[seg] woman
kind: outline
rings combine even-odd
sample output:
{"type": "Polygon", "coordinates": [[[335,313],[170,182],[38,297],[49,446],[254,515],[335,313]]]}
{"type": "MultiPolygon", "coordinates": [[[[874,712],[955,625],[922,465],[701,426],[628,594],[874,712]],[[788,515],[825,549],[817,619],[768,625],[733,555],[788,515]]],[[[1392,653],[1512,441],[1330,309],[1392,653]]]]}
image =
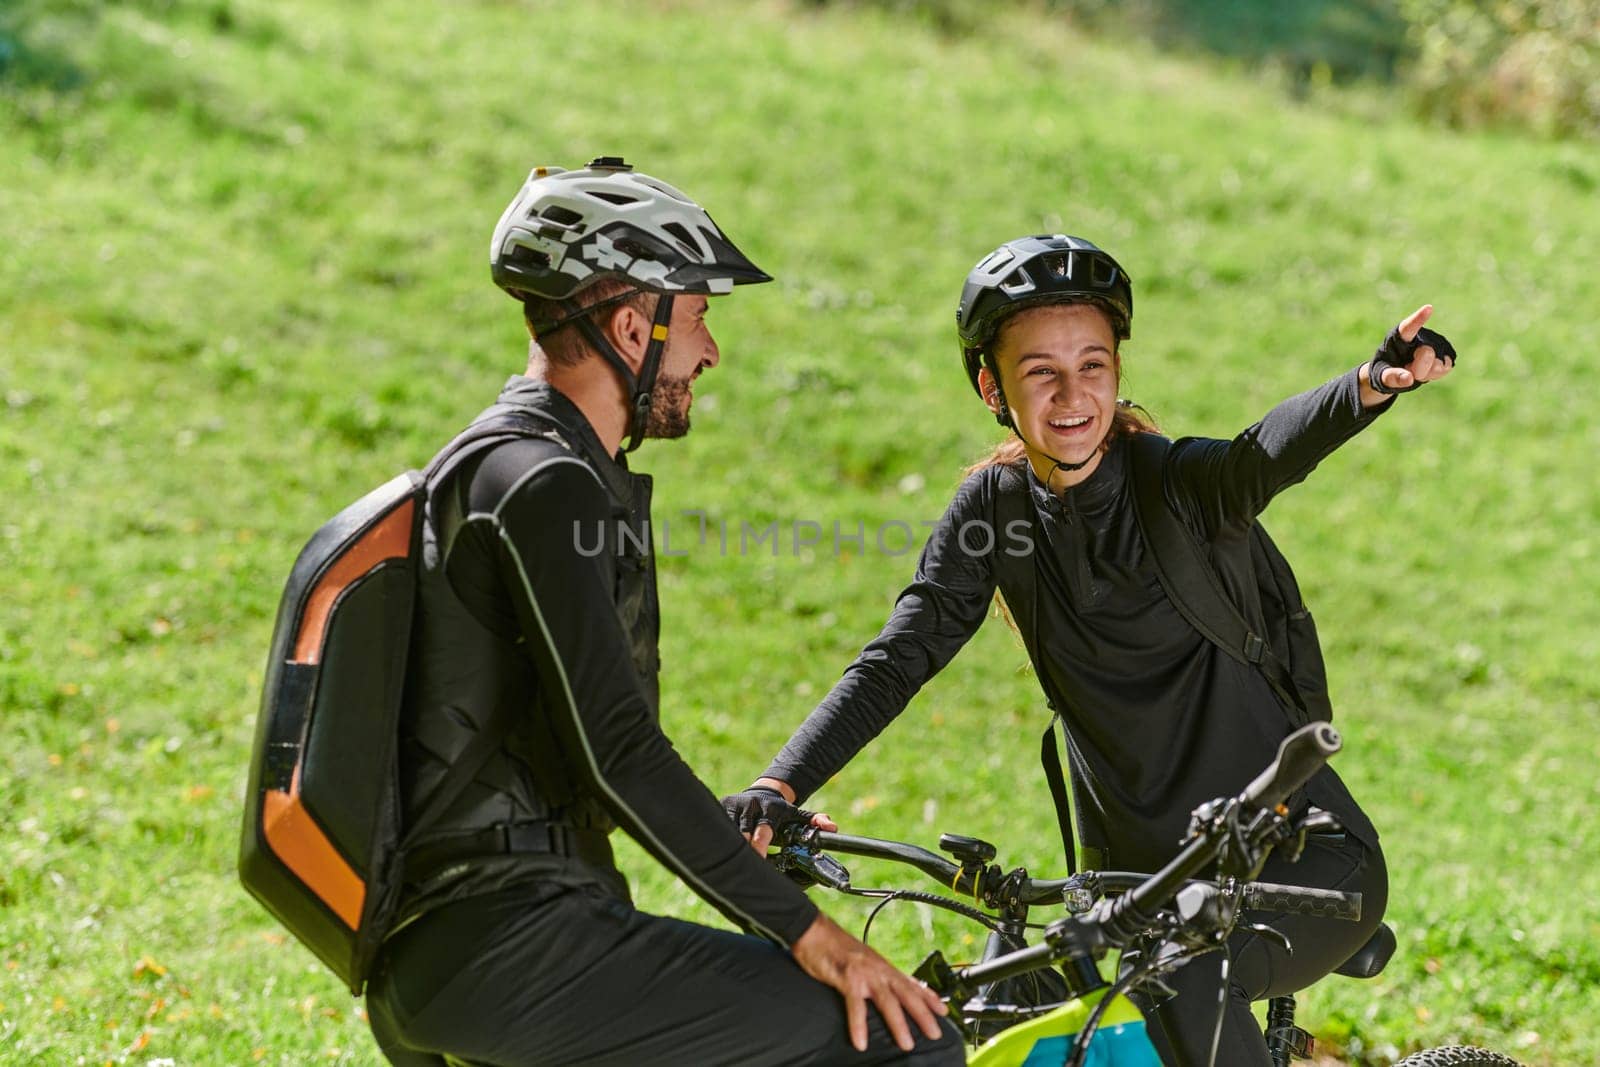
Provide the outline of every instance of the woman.
{"type": "MultiPolygon", "coordinates": [[[[1131,440],[1155,428],[1119,400],[1120,341],[1130,336],[1131,281],[1112,257],[1079,238],[1043,235],[1010,241],[980,262],[967,279],[957,318],[966,373],[993,414],[1015,434],[962,483],[885,625],[749,791],[727,799],[726,806],[762,850],[777,824],[871,740],[976,631],[997,588],[1018,621],[1039,681],[1068,734],[1079,833],[1102,869],[1155,870],[1174,855],[1193,807],[1216,796],[1236,794],[1273,756],[1296,711],[1260,670],[1207,641],[1166,593],[1140,530],[1129,476],[1131,440]]],[[[1286,400],[1232,441],[1182,439],[1165,451],[1161,470],[1166,503],[1207,548],[1220,573],[1249,574],[1250,527],[1271,498],[1393,404],[1393,396],[1449,374],[1455,354],[1443,337],[1421,329],[1432,309],[1424,306],[1393,330],[1374,359],[1310,392],[1286,400]]],[[[1296,802],[1333,811],[1347,832],[1315,839],[1297,865],[1271,860],[1260,878],[1364,893],[1364,919],[1354,924],[1285,916],[1271,924],[1293,942],[1292,956],[1272,939],[1248,931],[1236,936],[1217,1064],[1271,1066],[1250,1001],[1303,988],[1341,964],[1370,937],[1383,913],[1388,883],[1377,833],[1331,767],[1323,769],[1296,802]]],[[[1168,1064],[1207,1063],[1221,975],[1209,956],[1170,977],[1178,996],[1152,1009],[1158,1046],[1168,1064]]],[[[1240,611],[1259,616],[1261,598],[1255,594],[1240,611]]]]}

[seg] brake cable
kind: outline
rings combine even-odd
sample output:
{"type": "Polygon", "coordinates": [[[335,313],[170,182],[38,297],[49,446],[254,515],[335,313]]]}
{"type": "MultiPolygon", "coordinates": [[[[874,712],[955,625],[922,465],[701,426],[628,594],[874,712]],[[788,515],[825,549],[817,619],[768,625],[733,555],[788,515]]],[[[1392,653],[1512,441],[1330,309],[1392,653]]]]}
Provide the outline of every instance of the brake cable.
{"type": "Polygon", "coordinates": [[[852,888],[843,891],[849,895],[871,898],[881,898],[871,911],[863,929],[862,942],[867,942],[871,926],[880,911],[890,903],[899,900],[922,903],[952,911],[980,924],[991,931],[999,930],[999,921],[978,909],[941,895],[912,890],[881,890],[852,888]]]}

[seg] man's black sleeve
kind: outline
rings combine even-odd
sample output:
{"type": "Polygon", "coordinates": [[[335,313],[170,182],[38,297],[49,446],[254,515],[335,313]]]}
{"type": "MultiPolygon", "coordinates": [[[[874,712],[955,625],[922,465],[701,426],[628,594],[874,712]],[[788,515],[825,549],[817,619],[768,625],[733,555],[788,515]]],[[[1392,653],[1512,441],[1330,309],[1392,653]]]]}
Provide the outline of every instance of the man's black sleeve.
{"type": "Polygon", "coordinates": [[[1389,402],[1368,410],[1362,406],[1357,371],[1351,371],[1311,390],[1282,401],[1257,422],[1230,441],[1184,437],[1175,442],[1166,469],[1168,491],[1174,501],[1208,539],[1223,527],[1248,525],[1279,492],[1303,480],[1325,458],[1390,407],[1389,402]]]}
{"type": "Polygon", "coordinates": [[[804,801],[902,712],[913,695],[956,654],[981,625],[995,591],[990,552],[1004,547],[1008,532],[994,529],[993,478],[983,471],[968,478],[931,534],[912,581],[900,594],[887,622],[773,760],[764,775],[787,782],[804,801]]]}
{"type": "Polygon", "coordinates": [[[558,457],[545,462],[508,489],[492,512],[502,579],[512,592],[528,652],[534,660],[565,756],[591,785],[621,827],[710,904],[741,926],[788,947],[815,919],[818,910],[791,881],[756,854],[733,826],[717,800],[679,756],[654,719],[632,660],[605,561],[592,551],[598,524],[614,521],[604,491],[591,468],[573,457],[558,457]]]}

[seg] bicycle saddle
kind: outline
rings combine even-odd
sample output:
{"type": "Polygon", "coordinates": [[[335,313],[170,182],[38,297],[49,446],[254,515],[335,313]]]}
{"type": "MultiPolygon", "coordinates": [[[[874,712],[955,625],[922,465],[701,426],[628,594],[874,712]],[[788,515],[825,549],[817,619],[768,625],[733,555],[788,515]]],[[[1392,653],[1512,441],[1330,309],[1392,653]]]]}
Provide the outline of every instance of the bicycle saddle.
{"type": "Polygon", "coordinates": [[[1334,973],[1352,978],[1372,978],[1380,973],[1396,950],[1397,942],[1393,931],[1385,922],[1381,924],[1365,944],[1344,963],[1336,969],[1334,973]]]}

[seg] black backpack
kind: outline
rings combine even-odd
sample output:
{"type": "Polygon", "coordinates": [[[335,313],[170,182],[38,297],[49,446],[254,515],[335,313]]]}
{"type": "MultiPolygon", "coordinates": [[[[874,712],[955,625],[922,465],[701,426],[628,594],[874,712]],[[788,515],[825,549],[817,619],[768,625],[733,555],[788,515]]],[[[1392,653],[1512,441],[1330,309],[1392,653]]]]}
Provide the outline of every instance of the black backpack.
{"type": "MultiPolygon", "coordinates": [[[[1290,566],[1259,521],[1252,522],[1245,543],[1266,632],[1256,632],[1224,586],[1203,545],[1168,504],[1163,487],[1164,465],[1173,441],[1155,433],[1137,433],[1129,436],[1129,475],[1136,518],[1166,594],[1182,616],[1209,641],[1241,663],[1258,670],[1286,708],[1292,729],[1313,721],[1332,721],[1325,666],[1315,625],[1290,566]]],[[[1076,871],[1076,852],[1066,780],[1062,768],[1053,718],[1041,741],[1041,758],[1055,805],[1069,871],[1076,871]]],[[[1008,530],[1015,521],[1031,522],[1032,507],[1025,477],[1009,469],[1003,471],[996,491],[997,526],[1008,530]]]]}
{"type": "Polygon", "coordinates": [[[1306,607],[1292,569],[1259,521],[1251,522],[1247,544],[1267,633],[1256,634],[1222,585],[1200,542],[1168,505],[1163,488],[1164,463],[1173,442],[1156,434],[1138,433],[1129,438],[1130,471],[1136,515],[1146,544],[1150,546],[1162,585],[1174,605],[1201,634],[1239,662],[1256,667],[1288,710],[1293,728],[1332,718],[1323,657],[1313,618],[1306,607]]]}
{"type": "Polygon", "coordinates": [[[358,995],[398,904],[397,860],[406,847],[443,814],[499,745],[506,723],[483,730],[450,769],[411,826],[402,828],[397,759],[397,735],[412,628],[419,558],[429,490],[468,458],[497,443],[521,437],[546,437],[564,444],[553,428],[524,410],[496,404],[449,444],[422,473],[409,470],[342,510],[314,533],[294,563],[280,602],[265,677],[247,790],[239,870],[245,888],[358,995]]]}

